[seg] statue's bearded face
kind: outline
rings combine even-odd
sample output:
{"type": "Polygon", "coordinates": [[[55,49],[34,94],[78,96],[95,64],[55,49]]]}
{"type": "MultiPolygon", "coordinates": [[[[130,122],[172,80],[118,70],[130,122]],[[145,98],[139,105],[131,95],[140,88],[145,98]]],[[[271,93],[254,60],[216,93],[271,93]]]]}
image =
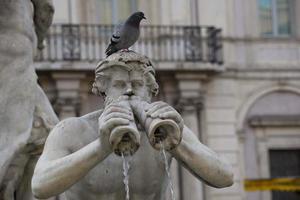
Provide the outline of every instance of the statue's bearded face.
{"type": "Polygon", "coordinates": [[[148,87],[145,83],[145,79],[142,71],[136,70],[129,71],[123,68],[119,67],[116,67],[112,70],[110,74],[111,76],[108,82],[105,93],[108,98],[116,99],[121,96],[123,95],[132,96],[139,96],[143,100],[150,102],[151,98],[151,92],[150,92],[148,87]]]}

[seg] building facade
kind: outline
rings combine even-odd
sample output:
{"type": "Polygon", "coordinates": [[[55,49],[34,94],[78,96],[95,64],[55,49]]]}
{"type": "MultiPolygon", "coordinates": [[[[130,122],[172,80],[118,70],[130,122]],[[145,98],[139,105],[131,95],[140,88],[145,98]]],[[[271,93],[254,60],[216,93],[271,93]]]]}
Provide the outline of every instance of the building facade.
{"type": "Polygon", "coordinates": [[[144,24],[142,37],[134,49],[154,59],[160,88],[160,92],[157,98],[169,103],[179,110],[188,126],[197,133],[200,140],[229,161],[234,168],[235,184],[227,189],[215,189],[204,185],[174,162],[172,166],[172,175],[177,199],[184,200],[243,200],[260,200],[299,199],[299,193],[261,191],[247,192],[244,187],[244,180],[255,179],[300,176],[300,23],[300,2],[296,0],[255,0],[251,1],[237,0],[163,0],[53,0],[56,10],[53,27],[50,31],[46,47],[39,55],[35,64],[40,82],[61,119],[72,116],[79,116],[102,107],[103,100],[90,92],[94,77],[94,68],[103,56],[103,51],[107,44],[112,28],[111,24],[117,23],[136,10],[144,11],[147,18],[144,24]]]}

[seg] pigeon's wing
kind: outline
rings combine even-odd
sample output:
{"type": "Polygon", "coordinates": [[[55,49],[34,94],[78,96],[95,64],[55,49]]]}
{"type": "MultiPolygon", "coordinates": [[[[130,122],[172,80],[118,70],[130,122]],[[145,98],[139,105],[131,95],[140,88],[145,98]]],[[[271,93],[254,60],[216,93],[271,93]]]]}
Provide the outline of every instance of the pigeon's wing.
{"type": "Polygon", "coordinates": [[[121,39],[123,29],[124,25],[124,23],[119,23],[121,24],[118,24],[115,28],[111,38],[111,43],[118,43],[121,39]]]}
{"type": "Polygon", "coordinates": [[[124,23],[119,23],[121,24],[118,24],[115,28],[110,40],[110,43],[105,52],[107,56],[108,56],[117,51],[118,51],[118,48],[116,46],[121,40],[122,33],[123,29],[124,23]]]}

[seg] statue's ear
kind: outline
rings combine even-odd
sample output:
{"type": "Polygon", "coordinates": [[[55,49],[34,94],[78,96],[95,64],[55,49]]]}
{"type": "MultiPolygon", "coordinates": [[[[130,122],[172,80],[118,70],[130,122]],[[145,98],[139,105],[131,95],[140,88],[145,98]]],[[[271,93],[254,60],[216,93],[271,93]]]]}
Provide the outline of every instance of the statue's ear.
{"type": "Polygon", "coordinates": [[[153,96],[157,96],[157,95],[159,91],[159,86],[156,81],[154,73],[153,73],[150,71],[146,71],[144,74],[145,81],[149,89],[153,96]]]}
{"type": "Polygon", "coordinates": [[[95,79],[95,82],[93,84],[93,93],[98,94],[96,95],[101,95],[105,94],[106,88],[107,90],[108,82],[109,81],[107,76],[103,73],[99,73],[95,79]]]}

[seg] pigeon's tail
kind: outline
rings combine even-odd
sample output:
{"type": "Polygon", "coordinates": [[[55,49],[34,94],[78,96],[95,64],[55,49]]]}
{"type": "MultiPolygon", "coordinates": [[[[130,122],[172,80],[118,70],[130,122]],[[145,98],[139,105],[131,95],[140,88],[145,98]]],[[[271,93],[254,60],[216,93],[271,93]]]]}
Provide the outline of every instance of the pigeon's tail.
{"type": "Polygon", "coordinates": [[[107,57],[114,53],[118,51],[118,49],[111,43],[110,43],[105,52],[105,53],[107,56],[107,57]]]}

